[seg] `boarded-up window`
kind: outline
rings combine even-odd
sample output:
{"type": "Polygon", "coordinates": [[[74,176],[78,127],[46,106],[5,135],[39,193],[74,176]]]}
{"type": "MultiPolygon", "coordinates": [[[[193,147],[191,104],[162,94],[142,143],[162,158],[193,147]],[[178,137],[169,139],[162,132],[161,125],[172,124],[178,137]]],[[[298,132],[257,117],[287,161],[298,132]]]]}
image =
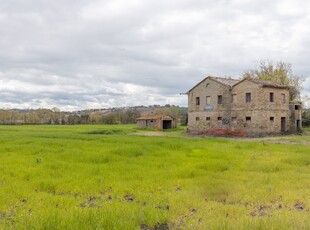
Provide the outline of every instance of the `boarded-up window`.
{"type": "Polygon", "coordinates": [[[218,95],[218,104],[222,104],[222,95],[218,95]]]}
{"type": "Polygon", "coordinates": [[[282,103],[286,103],[286,97],[284,93],[282,93],[281,96],[281,101],[282,103]]]}
{"type": "Polygon", "coordinates": [[[251,101],[251,93],[246,93],[245,98],[246,99],[246,103],[252,102],[251,101]]]}
{"type": "Polygon", "coordinates": [[[232,103],[236,103],[237,102],[236,99],[237,99],[237,95],[236,94],[232,94],[232,103]]]}
{"type": "Polygon", "coordinates": [[[269,97],[270,102],[274,102],[274,93],[272,92],[270,92],[269,97]]]}
{"type": "Polygon", "coordinates": [[[210,96],[206,96],[206,105],[210,105],[211,103],[211,97],[210,96]]]}
{"type": "Polygon", "coordinates": [[[200,105],[200,98],[198,97],[196,97],[196,105],[200,105]]]}

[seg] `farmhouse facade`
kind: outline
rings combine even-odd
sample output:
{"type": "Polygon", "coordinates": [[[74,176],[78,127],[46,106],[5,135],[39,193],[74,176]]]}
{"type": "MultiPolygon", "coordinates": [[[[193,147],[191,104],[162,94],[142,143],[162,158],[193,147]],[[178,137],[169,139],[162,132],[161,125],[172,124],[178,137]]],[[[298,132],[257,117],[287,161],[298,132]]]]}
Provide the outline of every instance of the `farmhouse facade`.
{"type": "Polygon", "coordinates": [[[158,130],[168,129],[175,128],[176,126],[176,120],[173,118],[169,116],[165,115],[145,115],[138,118],[137,119],[137,127],[140,128],[150,128],[158,130]]]}
{"type": "Polygon", "coordinates": [[[301,129],[301,104],[291,104],[289,101],[289,87],[270,81],[254,80],[250,79],[238,80],[225,78],[213,77],[209,76],[203,80],[187,92],[188,96],[188,128],[190,132],[206,132],[216,129],[243,133],[249,136],[256,136],[277,133],[295,132],[301,129]]]}

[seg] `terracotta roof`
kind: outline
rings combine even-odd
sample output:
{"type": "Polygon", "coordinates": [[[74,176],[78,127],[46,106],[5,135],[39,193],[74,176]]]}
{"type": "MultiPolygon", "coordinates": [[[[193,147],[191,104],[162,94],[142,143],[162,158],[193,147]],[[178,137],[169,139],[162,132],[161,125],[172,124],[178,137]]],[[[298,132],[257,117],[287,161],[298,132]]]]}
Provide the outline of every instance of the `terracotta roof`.
{"type": "Polygon", "coordinates": [[[193,89],[207,79],[211,79],[217,82],[227,86],[231,87],[235,84],[236,84],[241,81],[239,80],[227,78],[225,78],[217,77],[209,76],[205,78],[197,84],[187,92],[187,94],[193,89]]]}
{"type": "Polygon", "coordinates": [[[217,82],[227,86],[232,87],[246,80],[250,81],[254,83],[262,85],[264,87],[284,88],[289,88],[288,86],[271,81],[267,80],[248,79],[238,80],[239,79],[224,78],[218,77],[208,76],[201,81],[188,91],[187,94],[193,89],[199,85],[204,81],[207,79],[211,79],[217,82]]]}
{"type": "Polygon", "coordinates": [[[221,83],[225,85],[231,86],[231,87],[237,83],[241,81],[237,79],[226,78],[216,77],[209,77],[209,78],[221,83]]]}
{"type": "Polygon", "coordinates": [[[158,119],[165,117],[166,118],[172,119],[171,117],[166,115],[160,114],[153,114],[149,115],[144,115],[140,117],[139,117],[135,120],[148,120],[155,119],[153,120],[158,119]]]}
{"type": "Polygon", "coordinates": [[[271,81],[267,80],[266,80],[250,79],[246,79],[254,83],[256,83],[266,87],[284,88],[289,88],[288,86],[281,84],[271,81]]]}

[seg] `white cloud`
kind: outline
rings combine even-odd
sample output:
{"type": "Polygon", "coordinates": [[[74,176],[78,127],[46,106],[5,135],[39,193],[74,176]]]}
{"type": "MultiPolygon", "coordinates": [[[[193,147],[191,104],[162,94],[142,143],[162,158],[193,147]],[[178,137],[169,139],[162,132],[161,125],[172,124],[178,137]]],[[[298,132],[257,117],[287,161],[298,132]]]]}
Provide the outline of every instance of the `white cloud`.
{"type": "MultiPolygon", "coordinates": [[[[110,107],[130,105],[170,104],[187,105],[186,96],[180,96],[179,92],[185,92],[207,75],[230,76],[238,77],[244,71],[252,68],[262,59],[279,60],[292,63],[294,72],[309,79],[310,33],[310,4],[307,0],[262,1],[229,0],[213,1],[205,0],[191,1],[187,0],[127,1],[118,0],[92,1],[81,0],[53,1],[48,2],[36,0],[25,1],[19,0],[1,1],[0,9],[0,107],[59,107],[63,109],[76,109],[110,107]]],[[[304,94],[309,94],[308,79],[305,85],[304,94]]]]}

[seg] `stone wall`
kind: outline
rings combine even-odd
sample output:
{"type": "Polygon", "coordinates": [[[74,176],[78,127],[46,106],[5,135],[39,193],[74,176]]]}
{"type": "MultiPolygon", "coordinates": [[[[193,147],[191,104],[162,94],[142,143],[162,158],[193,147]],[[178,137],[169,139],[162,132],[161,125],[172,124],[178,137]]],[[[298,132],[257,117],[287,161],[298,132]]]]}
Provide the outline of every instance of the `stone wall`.
{"type": "Polygon", "coordinates": [[[265,87],[260,84],[255,83],[246,80],[239,83],[232,87],[220,83],[210,78],[207,78],[188,92],[188,96],[189,108],[188,127],[190,131],[206,131],[212,128],[228,129],[234,131],[243,130],[246,135],[253,136],[290,131],[291,121],[289,106],[289,92],[287,88],[265,87]],[[203,109],[206,105],[206,96],[210,96],[210,105],[207,109],[203,109]],[[251,101],[246,103],[246,93],[251,93],[251,101]],[[222,95],[222,104],[218,104],[218,95],[222,95]],[[196,98],[200,97],[200,104],[196,106],[196,98]],[[270,94],[271,92],[273,101],[270,101],[270,94]]]}
{"type": "Polygon", "coordinates": [[[243,129],[245,133],[253,135],[257,134],[266,133],[278,133],[282,131],[288,131],[290,126],[289,118],[289,94],[288,89],[279,88],[271,87],[263,87],[262,85],[258,84],[248,81],[244,81],[239,84],[235,85],[232,90],[232,94],[236,94],[236,102],[232,104],[232,115],[237,117],[237,122],[233,124],[232,129],[243,129]],[[285,126],[284,130],[281,130],[281,118],[285,118],[285,126]],[[251,102],[246,102],[246,93],[251,93],[251,102]],[[273,102],[270,101],[270,93],[273,93],[273,102]],[[246,121],[247,116],[250,120],[246,121]],[[285,97],[283,102],[282,97],[285,97]]]}
{"type": "Polygon", "coordinates": [[[297,132],[301,130],[302,126],[302,111],[301,104],[299,103],[293,103],[295,104],[290,104],[290,131],[293,132],[297,132]]]}
{"type": "Polygon", "coordinates": [[[160,118],[148,119],[138,119],[137,122],[137,127],[140,128],[150,128],[158,130],[163,130],[164,128],[164,122],[166,121],[171,122],[171,127],[169,128],[176,128],[176,120],[171,118],[171,117],[168,116],[164,116],[160,118]]]}
{"type": "Polygon", "coordinates": [[[188,112],[189,110],[188,125],[190,130],[202,131],[211,128],[216,127],[225,128],[229,128],[229,124],[226,124],[225,121],[230,118],[231,102],[231,98],[230,87],[217,82],[211,79],[207,78],[192,90],[188,93],[188,112]],[[210,95],[210,104],[214,108],[211,110],[205,110],[206,102],[206,97],[210,95]],[[222,104],[218,104],[218,96],[222,94],[222,104]],[[196,106],[196,99],[198,96],[200,99],[200,104],[196,106]],[[207,117],[211,119],[207,121],[207,117]],[[221,118],[221,120],[217,119],[221,118]]]}

